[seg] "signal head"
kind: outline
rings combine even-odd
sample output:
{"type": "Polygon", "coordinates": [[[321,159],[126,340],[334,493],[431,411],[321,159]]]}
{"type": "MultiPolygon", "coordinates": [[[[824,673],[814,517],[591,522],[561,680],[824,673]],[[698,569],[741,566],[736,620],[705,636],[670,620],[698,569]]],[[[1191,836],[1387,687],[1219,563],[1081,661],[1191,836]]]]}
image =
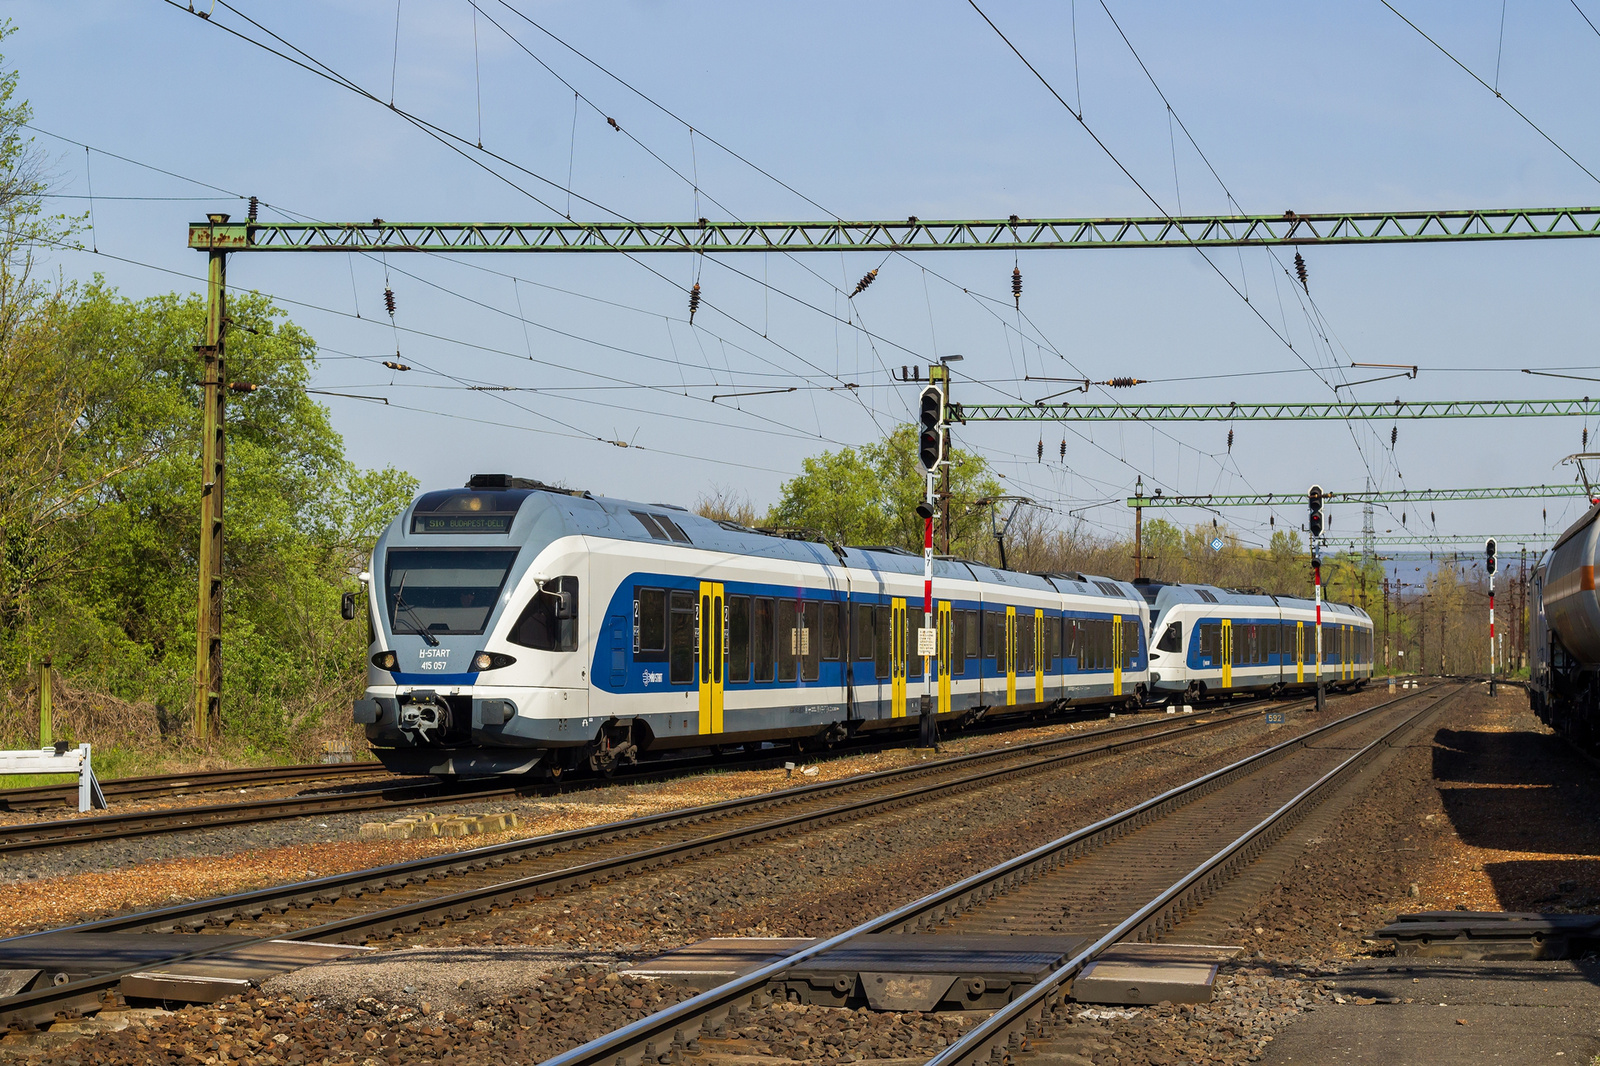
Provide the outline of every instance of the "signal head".
{"type": "Polygon", "coordinates": [[[1488,573],[1492,574],[1496,572],[1497,562],[1496,558],[1497,546],[1495,538],[1488,538],[1485,545],[1486,561],[1486,569],[1488,573]]]}
{"type": "Polygon", "coordinates": [[[933,471],[944,458],[944,431],[945,401],[943,389],[935,385],[931,385],[923,390],[920,400],[918,457],[920,465],[927,471],[933,471]]]}

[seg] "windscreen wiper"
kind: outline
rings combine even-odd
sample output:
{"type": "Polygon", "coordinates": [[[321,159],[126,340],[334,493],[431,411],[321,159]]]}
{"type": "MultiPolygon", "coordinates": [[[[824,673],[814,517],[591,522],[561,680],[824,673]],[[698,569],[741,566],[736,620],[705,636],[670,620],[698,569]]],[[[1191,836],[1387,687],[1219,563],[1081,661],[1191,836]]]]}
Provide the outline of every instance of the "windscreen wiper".
{"type": "Polygon", "coordinates": [[[402,577],[398,588],[394,591],[394,607],[397,612],[403,611],[411,617],[413,628],[410,632],[411,635],[420,635],[428,646],[435,647],[441,642],[426,627],[422,625],[422,621],[414,608],[403,600],[403,589],[408,573],[402,577]]]}

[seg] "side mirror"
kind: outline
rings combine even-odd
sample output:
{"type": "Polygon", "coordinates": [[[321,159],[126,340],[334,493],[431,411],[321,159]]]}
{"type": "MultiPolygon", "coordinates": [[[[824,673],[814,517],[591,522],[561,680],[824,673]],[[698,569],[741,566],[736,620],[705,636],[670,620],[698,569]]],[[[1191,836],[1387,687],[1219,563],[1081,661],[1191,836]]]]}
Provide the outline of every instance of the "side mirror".
{"type": "Polygon", "coordinates": [[[554,617],[558,620],[571,620],[577,618],[577,606],[575,594],[570,591],[563,590],[551,593],[555,599],[554,617]]]}
{"type": "Polygon", "coordinates": [[[344,592],[341,598],[340,613],[342,618],[347,621],[355,619],[357,614],[357,601],[355,592],[344,592]]]}

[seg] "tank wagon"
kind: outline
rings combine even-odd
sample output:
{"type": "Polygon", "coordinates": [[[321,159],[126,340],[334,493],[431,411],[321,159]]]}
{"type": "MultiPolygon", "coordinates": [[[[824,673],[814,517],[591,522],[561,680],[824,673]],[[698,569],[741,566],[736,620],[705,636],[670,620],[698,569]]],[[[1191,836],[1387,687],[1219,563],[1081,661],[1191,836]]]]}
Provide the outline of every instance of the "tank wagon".
{"type": "Polygon", "coordinates": [[[677,506],[616,500],[506,475],[475,475],[465,487],[419,495],[380,536],[365,575],[369,636],[367,688],[353,709],[378,757],[395,771],[452,776],[611,770],[664,752],[786,742],[803,749],[875,731],[913,728],[925,695],[942,724],[1095,705],[1138,705],[1149,691],[1144,600],[1131,584],[1072,573],[1026,574],[943,557],[934,568],[936,653],[926,661],[916,651],[923,606],[923,559],[900,549],[840,546],[709,520],[677,506]]]}
{"type": "Polygon", "coordinates": [[[1532,574],[1529,699],[1533,710],[1542,721],[1587,750],[1595,750],[1600,736],[1600,599],[1596,595],[1595,570],[1600,528],[1600,505],[1595,506],[1564,532],[1553,547],[1537,563],[1532,574]]]}
{"type": "MultiPolygon", "coordinates": [[[[1316,610],[1314,601],[1252,590],[1235,590],[1195,584],[1166,584],[1142,580],[1135,584],[1146,602],[1151,625],[1150,688],[1155,697],[1193,701],[1247,694],[1276,693],[1316,688],[1316,610]]],[[[1323,651],[1322,670],[1325,683],[1333,689],[1356,689],[1366,684],[1372,676],[1373,624],[1368,614],[1358,606],[1325,601],[1322,606],[1323,651]]]]}

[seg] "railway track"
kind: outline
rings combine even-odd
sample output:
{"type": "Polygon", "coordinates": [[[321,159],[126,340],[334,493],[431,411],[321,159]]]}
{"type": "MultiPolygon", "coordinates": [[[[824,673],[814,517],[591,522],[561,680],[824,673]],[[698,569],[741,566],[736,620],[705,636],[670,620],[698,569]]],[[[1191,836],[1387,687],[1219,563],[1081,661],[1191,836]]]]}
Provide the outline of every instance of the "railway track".
{"type": "MultiPolygon", "coordinates": [[[[223,931],[269,940],[358,942],[488,913],[520,901],[693,858],[984,787],[1255,718],[1260,708],[1242,711],[1135,723],[754,796],[315,880],[90,922],[52,932],[98,933],[223,931]]],[[[39,1022],[64,1009],[93,1010],[125,974],[118,972],[70,981],[58,987],[0,1000],[0,1021],[39,1022]]],[[[203,950],[166,961],[165,966],[209,953],[203,950]]]]}
{"type": "MultiPolygon", "coordinates": [[[[75,844],[124,839],[162,833],[243,825],[294,818],[399,810],[415,806],[457,802],[477,802],[521,796],[556,794],[578,788],[647,782],[712,769],[754,770],[781,766],[793,756],[765,754],[738,759],[715,755],[649,763],[606,777],[557,784],[533,781],[506,783],[501,779],[446,784],[433,780],[397,785],[385,783],[342,793],[318,792],[295,796],[51,820],[0,826],[0,856],[75,844]]],[[[904,746],[903,738],[839,749],[840,756],[904,746]]],[[[1117,728],[1134,731],[1165,726],[1164,718],[1117,728]]],[[[1285,710],[1308,706],[1309,700],[1284,703],[1285,710]]],[[[1016,729],[1015,722],[996,729],[1016,729]]]]}
{"type": "MultiPolygon", "coordinates": [[[[936,940],[984,932],[1075,932],[1089,941],[1040,981],[1011,1000],[928,1061],[928,1066],[975,1066],[1019,1061],[1020,1053],[1046,1046],[1075,976],[1120,940],[1155,940],[1203,907],[1204,902],[1268,849],[1356,772],[1464,691],[1459,686],[1440,696],[1435,688],[1418,690],[1336,721],[1189,782],[831,938],[824,939],[711,990],[547,1060],[544,1066],[633,1066],[690,1049],[738,1054],[738,1041],[725,1039],[747,1001],[752,1009],[792,971],[865,935],[895,933],[936,940]]],[[[851,978],[842,974],[836,988],[843,1001],[851,978]]]]}
{"type": "MultiPolygon", "coordinates": [[[[101,782],[102,791],[108,800],[138,800],[234,789],[347,779],[364,779],[389,773],[379,763],[344,763],[340,764],[305,764],[263,768],[234,769],[133,777],[101,782]]],[[[78,799],[77,784],[64,785],[46,785],[0,790],[0,811],[32,811],[60,806],[75,807],[78,799]]]]}

